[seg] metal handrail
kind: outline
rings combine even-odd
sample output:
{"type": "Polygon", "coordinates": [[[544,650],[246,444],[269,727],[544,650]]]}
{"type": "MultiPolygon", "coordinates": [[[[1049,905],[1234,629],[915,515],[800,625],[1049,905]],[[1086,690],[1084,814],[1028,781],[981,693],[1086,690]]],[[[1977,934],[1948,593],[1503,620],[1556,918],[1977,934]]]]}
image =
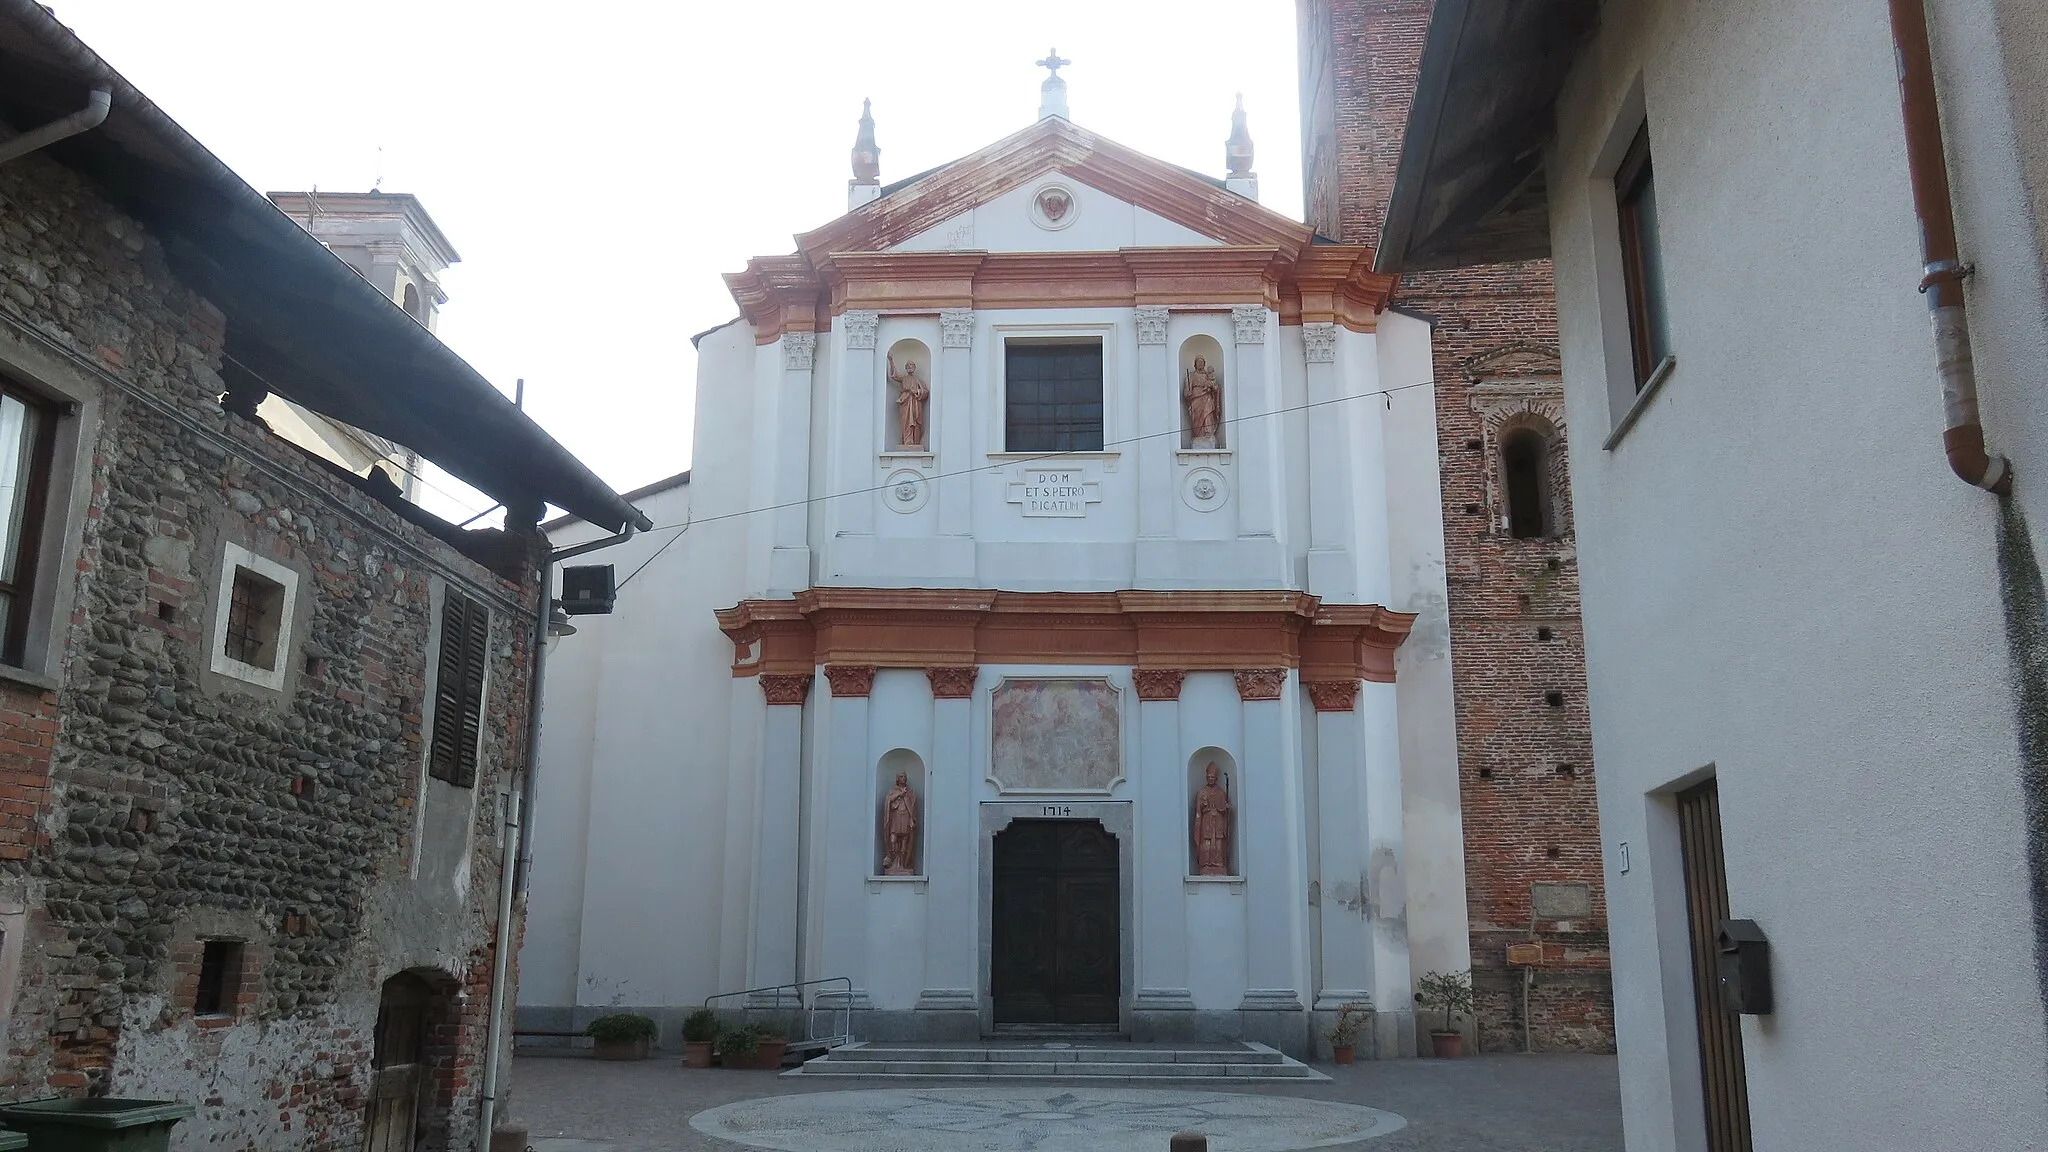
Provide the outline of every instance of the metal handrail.
{"type": "Polygon", "coordinates": [[[705,998],[704,1006],[711,1009],[714,1001],[751,996],[763,993],[780,993],[788,989],[796,994],[798,1010],[805,1013],[805,1043],[821,1042],[830,1045],[843,1045],[855,1042],[851,1026],[851,1011],[853,999],[853,985],[850,977],[841,976],[785,983],[716,994],[705,998]],[[810,990],[822,985],[840,985],[844,991],[829,994],[839,998],[839,1007],[823,1010],[843,1016],[844,1027],[837,1034],[826,1036],[817,1035],[817,1017],[828,994],[812,994],[810,990]]]}

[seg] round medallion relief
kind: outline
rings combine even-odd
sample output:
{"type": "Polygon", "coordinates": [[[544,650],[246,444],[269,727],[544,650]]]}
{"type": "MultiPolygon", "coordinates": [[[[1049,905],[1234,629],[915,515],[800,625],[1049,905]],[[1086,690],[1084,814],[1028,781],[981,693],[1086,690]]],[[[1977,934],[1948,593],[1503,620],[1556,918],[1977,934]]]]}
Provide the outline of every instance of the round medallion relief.
{"type": "Polygon", "coordinates": [[[924,507],[929,498],[930,484],[922,474],[912,469],[899,469],[889,475],[883,486],[884,502],[892,511],[903,514],[915,513],[924,507]]]}
{"type": "Polygon", "coordinates": [[[1030,212],[1034,224],[1044,230],[1059,230],[1070,226],[1078,215],[1079,207],[1078,199],[1070,187],[1056,183],[1041,186],[1033,196],[1030,212]]]}
{"type": "Polygon", "coordinates": [[[1182,500],[1191,508],[1200,512],[1210,512],[1222,507],[1230,497],[1227,480],[1221,472],[1216,469],[1204,466],[1191,469],[1183,476],[1181,483],[1182,500]]]}

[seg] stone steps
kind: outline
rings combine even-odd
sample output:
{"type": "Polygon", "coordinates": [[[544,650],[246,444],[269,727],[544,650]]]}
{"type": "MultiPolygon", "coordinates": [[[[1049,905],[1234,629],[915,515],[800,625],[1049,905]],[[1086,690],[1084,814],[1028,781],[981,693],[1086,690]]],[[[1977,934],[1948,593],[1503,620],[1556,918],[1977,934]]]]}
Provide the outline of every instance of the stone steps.
{"type": "Polygon", "coordinates": [[[880,1046],[858,1043],[839,1047],[783,1075],[990,1081],[1008,1079],[1067,1080],[1138,1079],[1149,1081],[1322,1081],[1326,1076],[1268,1046],[1256,1044],[1199,1049],[1142,1048],[1126,1045],[1095,1047],[1042,1047],[1036,1046],[936,1047],[880,1046]]]}

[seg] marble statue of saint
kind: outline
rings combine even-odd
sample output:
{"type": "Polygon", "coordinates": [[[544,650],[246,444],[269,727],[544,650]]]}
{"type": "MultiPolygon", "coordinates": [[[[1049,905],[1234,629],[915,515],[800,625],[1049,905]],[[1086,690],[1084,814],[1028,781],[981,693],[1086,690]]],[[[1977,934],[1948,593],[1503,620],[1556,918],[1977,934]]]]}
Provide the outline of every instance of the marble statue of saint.
{"type": "Polygon", "coordinates": [[[899,374],[891,355],[888,359],[888,379],[899,387],[896,397],[899,437],[898,447],[906,449],[925,447],[926,408],[930,390],[928,384],[919,377],[917,362],[908,360],[899,374]]]}
{"type": "Polygon", "coordinates": [[[907,783],[907,774],[899,772],[892,787],[885,797],[884,814],[884,842],[883,875],[906,876],[916,874],[914,857],[917,835],[917,797],[907,783]]]}
{"type": "Polygon", "coordinates": [[[1217,373],[1206,365],[1205,357],[1197,356],[1184,379],[1183,394],[1191,448],[1217,448],[1220,425],[1221,393],[1217,373]]]}
{"type": "Polygon", "coordinates": [[[1206,785],[1197,792],[1194,800],[1193,835],[1197,874],[1203,876],[1232,876],[1230,864],[1230,846],[1233,806],[1228,792],[1218,784],[1219,768],[1212,761],[1206,768],[1206,785]]]}

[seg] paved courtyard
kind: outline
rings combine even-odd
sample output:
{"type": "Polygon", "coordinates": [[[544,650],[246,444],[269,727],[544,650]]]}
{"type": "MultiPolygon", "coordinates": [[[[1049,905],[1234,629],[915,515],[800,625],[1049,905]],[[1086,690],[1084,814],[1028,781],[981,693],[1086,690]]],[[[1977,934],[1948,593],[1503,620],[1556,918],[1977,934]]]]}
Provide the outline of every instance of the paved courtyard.
{"type": "Polygon", "coordinates": [[[1213,1152],[1285,1152],[1308,1148],[1379,1152],[1621,1152],[1618,1089],[1613,1056],[1485,1056],[1454,1061],[1410,1060],[1322,1068],[1332,1082],[1156,1088],[1128,1081],[1094,1084],[1024,1082],[965,1086],[936,1082],[787,1078],[766,1072],[685,1069],[671,1056],[638,1063],[607,1063],[578,1058],[521,1057],[513,1068],[511,1114],[531,1126],[534,1152],[692,1152],[749,1148],[815,1152],[1165,1152],[1167,1135],[1184,1128],[1208,1133],[1213,1152]]]}

